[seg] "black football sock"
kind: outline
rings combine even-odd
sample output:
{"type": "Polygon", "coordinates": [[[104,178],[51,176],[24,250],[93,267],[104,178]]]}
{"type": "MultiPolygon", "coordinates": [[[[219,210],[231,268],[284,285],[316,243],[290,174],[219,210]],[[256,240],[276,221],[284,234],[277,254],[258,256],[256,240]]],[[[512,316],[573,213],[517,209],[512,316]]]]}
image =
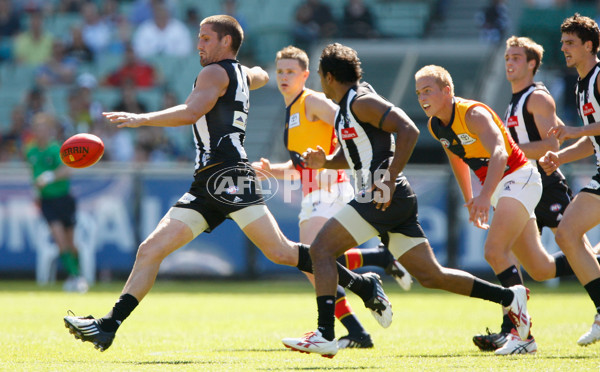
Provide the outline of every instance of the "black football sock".
{"type": "Polygon", "coordinates": [[[479,298],[501,304],[504,306],[508,306],[512,301],[514,297],[514,293],[510,290],[502,287],[482,280],[476,277],[474,277],[473,287],[471,292],[470,297],[479,298]]]}
{"type": "Polygon", "coordinates": [[[317,296],[318,316],[318,329],[321,333],[324,338],[331,341],[335,338],[334,324],[335,320],[335,296],[317,296]]]}
{"type": "Polygon", "coordinates": [[[511,318],[507,315],[509,314],[504,314],[503,317],[503,321],[502,321],[500,333],[510,333],[512,329],[516,328],[514,326],[514,325],[510,319],[511,318]]]}
{"type": "MultiPolygon", "coordinates": [[[[349,289],[354,293],[361,297],[366,302],[372,295],[372,286],[369,282],[364,280],[362,276],[349,270],[338,262],[336,262],[338,273],[338,284],[345,288],[349,289]]],[[[309,246],[304,244],[299,244],[299,254],[297,268],[302,271],[312,273],[312,261],[309,252],[309,246]]]]}
{"type": "Polygon", "coordinates": [[[353,312],[351,307],[346,298],[346,294],[343,288],[338,285],[337,289],[335,309],[335,315],[344,326],[347,330],[350,335],[366,335],[367,333],[360,322],[357,317],[353,312]]]}
{"type": "Polygon", "coordinates": [[[129,294],[123,294],[115,304],[112,310],[106,315],[103,318],[97,319],[97,323],[102,330],[106,332],[115,332],[124,320],[126,319],[139,303],[137,299],[133,296],[129,294]]]}
{"type": "Polygon", "coordinates": [[[497,278],[504,287],[510,287],[515,285],[522,284],[522,280],[515,265],[513,265],[501,273],[497,274],[497,278]]]}
{"type": "Polygon", "coordinates": [[[301,271],[311,273],[313,272],[312,266],[312,262],[309,251],[310,247],[309,245],[298,243],[298,263],[296,267],[301,271]]]}
{"type": "Polygon", "coordinates": [[[592,300],[596,308],[598,313],[600,313],[600,278],[597,278],[584,285],[585,290],[587,291],[589,296],[592,300]]]}
{"type": "MultiPolygon", "coordinates": [[[[556,268],[556,272],[555,277],[569,276],[574,275],[573,269],[571,267],[564,253],[559,251],[551,255],[554,257],[556,268]]],[[[600,264],[600,256],[596,255],[596,259],[600,264]]]]}

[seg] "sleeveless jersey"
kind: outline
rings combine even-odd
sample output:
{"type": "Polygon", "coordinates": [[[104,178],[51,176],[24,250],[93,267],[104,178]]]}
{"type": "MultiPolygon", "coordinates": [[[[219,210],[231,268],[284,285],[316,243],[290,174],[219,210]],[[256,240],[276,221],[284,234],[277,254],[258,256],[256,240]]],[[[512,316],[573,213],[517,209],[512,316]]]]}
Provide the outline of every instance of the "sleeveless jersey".
{"type": "MultiPolygon", "coordinates": [[[[347,161],[355,176],[356,191],[364,190],[370,188],[373,183],[374,172],[378,170],[386,170],[390,165],[395,149],[395,141],[392,134],[375,127],[368,123],[362,122],[355,117],[351,109],[351,105],[355,99],[369,93],[377,93],[368,83],[363,82],[348,91],[340,102],[340,107],[335,122],[335,128],[347,161]]],[[[404,177],[401,172],[397,177],[404,177]]]]}
{"type": "MultiPolygon", "coordinates": [[[[313,169],[305,168],[304,161],[301,155],[309,148],[315,149],[320,145],[329,156],[335,150],[337,143],[337,139],[333,128],[327,123],[321,120],[311,121],[306,117],[305,103],[306,97],[316,92],[309,89],[304,89],[286,109],[286,123],[284,133],[284,142],[294,166],[301,174],[302,189],[304,195],[319,189],[316,176],[318,171],[313,169]]],[[[349,179],[344,170],[338,170],[337,182],[347,182],[349,179]]]]}
{"type": "Polygon", "coordinates": [[[215,63],[224,68],[229,78],[229,83],[224,95],[218,99],[213,108],[207,113],[196,121],[192,127],[196,148],[196,161],[195,168],[196,172],[209,166],[225,162],[247,161],[247,156],[244,147],[245,132],[249,106],[249,80],[241,65],[235,60],[227,59],[215,63]]]}
{"type": "MultiPolygon", "coordinates": [[[[576,85],[576,97],[577,107],[579,115],[582,120],[584,125],[588,125],[596,122],[600,122],[600,94],[596,87],[596,83],[600,69],[600,62],[582,79],[579,77],[576,85]]],[[[590,139],[593,145],[596,158],[597,167],[600,167],[600,136],[589,136],[590,139]]]]}
{"type": "MultiPolygon", "coordinates": [[[[540,90],[551,95],[543,83],[537,82],[516,93],[513,93],[512,98],[505,114],[504,124],[508,129],[512,137],[517,144],[524,144],[541,140],[541,136],[538,129],[533,116],[527,109],[527,103],[531,94],[536,90],[540,90]]],[[[554,171],[551,175],[547,175],[539,165],[535,159],[531,159],[532,164],[536,165],[542,178],[542,184],[545,186],[565,179],[560,170],[554,171]]]]}
{"type": "Polygon", "coordinates": [[[507,165],[504,171],[504,176],[508,175],[528,162],[528,160],[524,154],[507,132],[502,121],[492,109],[482,103],[457,97],[454,97],[453,113],[449,125],[444,126],[440,119],[436,117],[430,118],[428,125],[430,131],[433,136],[441,142],[443,146],[463,160],[474,172],[482,184],[484,183],[487,173],[490,158],[490,154],[483,146],[477,135],[468,130],[465,119],[466,114],[469,109],[477,106],[482,107],[492,114],[494,123],[499,127],[503,137],[506,151],[508,155],[507,165]]]}

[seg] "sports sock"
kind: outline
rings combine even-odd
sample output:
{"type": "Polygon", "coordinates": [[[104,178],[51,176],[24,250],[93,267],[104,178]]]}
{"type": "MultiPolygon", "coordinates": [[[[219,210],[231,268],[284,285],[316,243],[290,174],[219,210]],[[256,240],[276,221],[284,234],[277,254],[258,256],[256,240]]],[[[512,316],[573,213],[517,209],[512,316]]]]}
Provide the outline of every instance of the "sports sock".
{"type": "Polygon", "coordinates": [[[366,334],[365,330],[354,313],[346,297],[346,293],[342,287],[338,285],[336,297],[335,310],[335,316],[344,326],[347,330],[349,334],[354,335],[361,335],[366,334]]]}
{"type": "Polygon", "coordinates": [[[497,275],[498,279],[503,286],[508,288],[515,285],[522,284],[522,280],[515,265],[512,265],[507,269],[497,275]]]}
{"type": "Polygon", "coordinates": [[[573,275],[574,273],[564,253],[559,251],[551,255],[554,257],[556,269],[555,272],[555,277],[557,277],[573,275]]]}
{"type": "Polygon", "coordinates": [[[365,266],[375,266],[385,268],[394,260],[393,255],[384,247],[377,247],[373,248],[363,248],[365,249],[354,248],[350,249],[337,259],[338,262],[351,270],[365,266]]]}
{"type": "Polygon", "coordinates": [[[600,312],[600,278],[597,278],[584,285],[585,290],[587,291],[589,296],[592,300],[599,314],[600,312]]]}
{"type": "MultiPolygon", "coordinates": [[[[554,257],[556,268],[556,272],[555,277],[569,276],[574,275],[573,269],[571,267],[566,257],[563,252],[559,251],[551,255],[554,257]]],[[[600,264],[600,256],[596,255],[596,259],[600,264]]]]}
{"type": "Polygon", "coordinates": [[[331,341],[335,338],[334,324],[335,320],[335,296],[317,296],[318,316],[318,329],[321,333],[324,338],[331,341]]]}
{"type": "MultiPolygon", "coordinates": [[[[336,261],[338,273],[338,284],[345,288],[349,289],[354,293],[361,297],[366,302],[372,295],[372,287],[370,283],[366,283],[362,276],[349,270],[338,262],[336,261]]],[[[302,271],[312,273],[312,261],[309,252],[309,246],[304,244],[299,244],[299,254],[297,268],[302,271]]]]}
{"type": "Polygon", "coordinates": [[[514,325],[510,319],[511,318],[507,315],[509,314],[504,314],[500,332],[503,333],[510,333],[513,328],[514,330],[514,325]]]}
{"type": "Polygon", "coordinates": [[[69,276],[79,276],[79,266],[77,256],[73,253],[69,251],[60,253],[59,258],[65,270],[69,276]]]}
{"type": "Polygon", "coordinates": [[[482,280],[476,277],[474,277],[473,287],[471,292],[470,297],[479,298],[501,304],[504,306],[508,306],[512,301],[514,297],[514,293],[510,290],[502,287],[482,280]]]}
{"type": "Polygon", "coordinates": [[[103,318],[97,319],[97,323],[102,330],[106,332],[115,332],[123,321],[126,319],[139,303],[137,299],[133,296],[129,294],[123,294],[115,304],[112,310],[106,315],[103,318]]]}

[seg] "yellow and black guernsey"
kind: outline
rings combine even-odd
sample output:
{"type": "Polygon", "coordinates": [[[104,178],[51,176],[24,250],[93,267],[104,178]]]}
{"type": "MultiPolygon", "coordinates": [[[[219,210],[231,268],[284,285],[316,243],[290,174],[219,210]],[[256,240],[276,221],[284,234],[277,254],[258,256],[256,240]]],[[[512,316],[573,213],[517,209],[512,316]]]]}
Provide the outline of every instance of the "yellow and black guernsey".
{"type": "MultiPolygon", "coordinates": [[[[295,168],[300,172],[303,192],[304,195],[316,190],[319,188],[315,177],[318,171],[306,168],[304,161],[301,155],[309,148],[316,149],[318,145],[323,148],[326,154],[332,154],[337,145],[337,138],[335,134],[333,126],[321,120],[312,121],[306,116],[305,103],[306,97],[316,92],[315,91],[305,88],[286,109],[286,121],[284,135],[284,143],[289,152],[290,156],[295,168]]],[[[337,181],[342,182],[348,181],[348,177],[343,170],[339,170],[337,181]]]]}
{"type": "Polygon", "coordinates": [[[490,157],[490,153],[485,149],[477,135],[471,132],[466,125],[465,116],[469,109],[477,106],[481,107],[490,112],[493,117],[494,122],[498,127],[502,134],[505,146],[508,156],[507,165],[503,175],[505,176],[513,172],[528,162],[528,160],[523,152],[508,133],[502,121],[496,113],[486,105],[481,102],[454,97],[453,113],[449,125],[444,125],[439,118],[435,117],[430,118],[428,125],[431,134],[447,149],[462,159],[474,172],[482,184],[485,180],[487,173],[490,157]]]}

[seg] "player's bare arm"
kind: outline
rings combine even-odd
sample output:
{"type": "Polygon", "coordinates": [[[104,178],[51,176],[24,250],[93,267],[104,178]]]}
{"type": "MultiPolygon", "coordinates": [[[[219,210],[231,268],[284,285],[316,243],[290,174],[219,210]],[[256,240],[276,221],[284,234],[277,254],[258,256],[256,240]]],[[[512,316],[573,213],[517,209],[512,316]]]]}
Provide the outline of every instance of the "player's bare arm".
{"type": "Polygon", "coordinates": [[[471,175],[471,171],[469,167],[461,158],[450,151],[444,147],[445,152],[447,156],[452,170],[460,189],[464,200],[466,204],[473,196],[472,192],[471,175]]]}
{"type": "Polygon", "coordinates": [[[554,136],[547,135],[550,129],[564,125],[560,119],[556,116],[556,108],[554,100],[548,93],[540,90],[532,92],[527,103],[527,111],[532,114],[537,128],[540,134],[541,140],[531,142],[518,145],[524,152],[527,157],[531,159],[537,159],[544,155],[547,151],[558,151],[560,146],[558,139],[554,136]]]}
{"type": "Polygon", "coordinates": [[[545,173],[549,175],[557,169],[560,165],[576,161],[590,156],[594,154],[594,148],[591,140],[587,137],[583,137],[573,144],[557,152],[549,151],[541,157],[538,161],[545,173]]]}
{"type": "Polygon", "coordinates": [[[486,177],[479,195],[473,198],[466,204],[469,209],[470,220],[477,227],[486,229],[489,216],[489,212],[491,204],[491,197],[497,186],[502,179],[507,162],[508,156],[501,131],[494,123],[492,116],[489,112],[481,107],[474,107],[467,112],[465,118],[466,124],[470,131],[477,135],[483,146],[490,155],[486,177]]]}
{"type": "Polygon", "coordinates": [[[330,155],[326,155],[325,151],[321,146],[317,146],[317,149],[310,148],[301,155],[305,160],[306,167],[314,169],[319,169],[323,168],[328,169],[346,169],[349,167],[343,151],[339,146],[334,153],[330,155]]]}
{"type": "Polygon", "coordinates": [[[253,168],[262,172],[257,173],[258,179],[265,179],[266,173],[272,176],[277,179],[288,180],[295,180],[300,179],[300,173],[295,169],[292,161],[290,160],[284,163],[276,163],[272,164],[268,159],[264,158],[260,158],[260,161],[251,163],[253,168]]]}
{"type": "Polygon", "coordinates": [[[391,202],[391,196],[395,189],[395,180],[398,174],[403,170],[411,156],[418,139],[419,131],[414,123],[403,110],[392,105],[379,96],[374,94],[368,94],[355,100],[351,107],[357,119],[370,124],[387,132],[396,134],[395,153],[389,168],[387,177],[383,180],[383,184],[389,188],[389,194],[385,195],[386,193],[380,188],[374,191],[374,200],[377,201],[376,197],[379,193],[381,202],[377,202],[377,208],[385,211],[391,202]]]}
{"type": "Polygon", "coordinates": [[[194,124],[201,117],[207,113],[213,108],[219,97],[225,94],[229,79],[225,70],[219,65],[214,64],[207,66],[201,70],[196,79],[196,85],[184,103],[164,110],[143,114],[139,114],[124,112],[106,112],[102,114],[113,123],[120,123],[116,126],[120,128],[125,127],[154,126],[171,127],[194,124]]]}
{"type": "Polygon", "coordinates": [[[332,126],[336,125],[335,124],[335,119],[337,112],[339,108],[334,102],[329,99],[322,93],[314,93],[306,97],[305,104],[305,109],[307,117],[312,121],[321,120],[332,126]]]}
{"type": "Polygon", "coordinates": [[[246,72],[249,79],[249,86],[251,90],[255,90],[260,88],[266,85],[269,80],[269,76],[267,72],[260,67],[259,66],[255,66],[251,68],[245,66],[241,66],[246,72]]]}

